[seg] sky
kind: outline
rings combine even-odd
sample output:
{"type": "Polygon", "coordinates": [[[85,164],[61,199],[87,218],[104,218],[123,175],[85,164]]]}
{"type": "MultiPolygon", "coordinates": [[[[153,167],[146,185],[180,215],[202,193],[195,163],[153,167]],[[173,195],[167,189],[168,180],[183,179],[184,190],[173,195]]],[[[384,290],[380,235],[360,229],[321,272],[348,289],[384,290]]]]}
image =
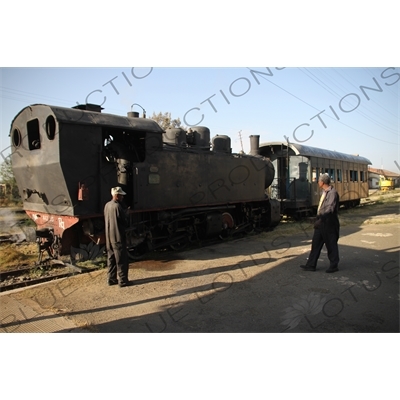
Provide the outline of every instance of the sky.
{"type": "Polygon", "coordinates": [[[231,136],[232,152],[249,151],[249,135],[260,135],[260,143],[288,141],[350,154],[358,154],[369,159],[374,167],[400,172],[400,121],[400,68],[389,66],[383,67],[247,67],[101,67],[71,68],[27,67],[23,68],[9,67],[1,69],[1,130],[0,134],[2,155],[6,156],[9,151],[9,133],[12,120],[20,110],[29,105],[38,103],[68,107],[88,102],[102,105],[104,113],[124,115],[132,109],[141,113],[144,107],[148,116],[160,112],[170,112],[173,118],[179,118],[184,126],[198,125],[210,127],[211,137],[220,134],[231,136]]]}

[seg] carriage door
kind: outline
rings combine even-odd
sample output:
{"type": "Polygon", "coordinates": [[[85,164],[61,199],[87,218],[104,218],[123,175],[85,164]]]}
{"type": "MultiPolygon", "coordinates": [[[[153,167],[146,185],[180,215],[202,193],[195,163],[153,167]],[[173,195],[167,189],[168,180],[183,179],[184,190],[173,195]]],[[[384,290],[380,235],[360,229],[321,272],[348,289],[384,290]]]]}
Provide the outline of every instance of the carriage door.
{"type": "Polygon", "coordinates": [[[286,199],[287,191],[287,162],[286,157],[279,157],[272,161],[273,166],[275,170],[275,175],[272,183],[269,190],[270,196],[273,199],[286,199]]]}

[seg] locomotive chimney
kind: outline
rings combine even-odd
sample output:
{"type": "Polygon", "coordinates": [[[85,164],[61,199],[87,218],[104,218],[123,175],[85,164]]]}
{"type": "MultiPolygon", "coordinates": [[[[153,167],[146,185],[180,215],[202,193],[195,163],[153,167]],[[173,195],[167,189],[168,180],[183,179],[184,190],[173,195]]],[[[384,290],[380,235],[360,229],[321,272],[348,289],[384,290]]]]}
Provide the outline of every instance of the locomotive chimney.
{"type": "Polygon", "coordinates": [[[133,108],[135,105],[139,107],[143,110],[143,114],[142,118],[146,118],[146,111],[141,105],[137,103],[133,103],[131,106],[131,111],[129,112],[128,113],[128,117],[131,118],[139,118],[139,113],[137,112],[132,111],[133,108]]]}
{"type": "Polygon", "coordinates": [[[251,135],[250,138],[250,152],[249,154],[253,156],[259,155],[260,150],[259,146],[259,142],[260,136],[258,135],[251,135]]]}

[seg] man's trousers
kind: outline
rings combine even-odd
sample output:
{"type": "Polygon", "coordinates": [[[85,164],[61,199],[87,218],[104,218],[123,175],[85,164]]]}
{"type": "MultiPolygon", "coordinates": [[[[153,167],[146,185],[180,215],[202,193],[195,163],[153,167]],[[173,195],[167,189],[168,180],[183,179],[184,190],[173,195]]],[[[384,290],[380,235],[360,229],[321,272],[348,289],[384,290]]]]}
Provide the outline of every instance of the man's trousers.
{"type": "Polygon", "coordinates": [[[107,249],[108,263],[108,280],[112,281],[117,279],[117,272],[120,282],[128,281],[128,273],[129,267],[127,249],[125,243],[110,243],[107,249]]]}
{"type": "Polygon", "coordinates": [[[315,267],[317,266],[317,262],[324,244],[326,245],[328,256],[330,263],[330,268],[338,267],[339,261],[339,257],[338,244],[337,244],[339,237],[339,226],[326,225],[322,223],[318,228],[314,229],[314,235],[313,233],[311,251],[306,265],[315,267]]]}

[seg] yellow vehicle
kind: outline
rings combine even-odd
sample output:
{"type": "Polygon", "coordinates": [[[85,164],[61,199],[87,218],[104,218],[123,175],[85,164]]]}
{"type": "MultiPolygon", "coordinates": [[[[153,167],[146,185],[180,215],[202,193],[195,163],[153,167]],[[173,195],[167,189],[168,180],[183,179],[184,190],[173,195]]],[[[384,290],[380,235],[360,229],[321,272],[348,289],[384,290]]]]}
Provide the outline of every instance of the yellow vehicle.
{"type": "Polygon", "coordinates": [[[379,186],[381,191],[395,190],[394,189],[394,180],[391,178],[387,178],[383,175],[380,175],[379,186]]]}

